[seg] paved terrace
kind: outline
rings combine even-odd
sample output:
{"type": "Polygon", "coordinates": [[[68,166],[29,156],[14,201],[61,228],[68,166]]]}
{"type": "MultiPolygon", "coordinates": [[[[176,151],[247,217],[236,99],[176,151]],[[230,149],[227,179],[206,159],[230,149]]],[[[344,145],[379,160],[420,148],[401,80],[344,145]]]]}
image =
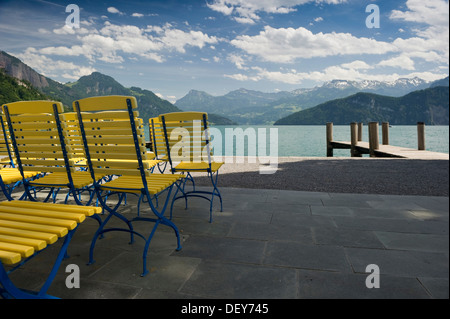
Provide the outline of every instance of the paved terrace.
{"type": "MultiPolygon", "coordinates": [[[[409,195],[387,195],[375,188],[380,194],[365,193],[237,188],[226,185],[220,188],[224,199],[224,212],[219,212],[215,204],[214,221],[210,225],[208,202],[193,197],[189,202],[189,207],[186,211],[181,200],[175,206],[173,220],[182,232],[182,250],[177,253],[174,233],[163,226],[159,227],[149,249],[148,266],[151,272],[145,277],[140,277],[143,242],[138,237],[133,245],[128,245],[129,237],[126,233],[108,233],[99,241],[95,250],[96,264],[87,266],[89,246],[97,225],[92,219],[82,224],[75,235],[69,248],[70,258],[66,259],[48,293],[68,299],[134,298],[195,299],[212,298],[237,299],[362,298],[424,298],[449,298],[449,228],[448,161],[430,166],[428,172],[447,166],[447,184],[442,186],[444,194],[439,196],[409,195]],[[65,283],[66,278],[65,267],[69,264],[77,264],[81,271],[80,289],[67,289],[65,283]],[[366,267],[374,263],[380,268],[380,288],[368,289],[366,267]]],[[[47,271],[55,248],[53,246],[14,273],[13,277],[20,286],[32,289],[42,284],[43,271],[47,271]]],[[[342,173],[344,166],[368,165],[365,160],[336,162],[322,161],[324,171],[332,163],[342,173]]],[[[127,205],[121,208],[121,213],[134,217],[136,200],[131,196],[127,205]]],[[[231,172],[224,167],[223,182],[229,182],[231,172]]],[[[141,223],[135,227],[141,231],[150,225],[141,223]]],[[[311,162],[297,164],[305,170],[311,162]]]]}

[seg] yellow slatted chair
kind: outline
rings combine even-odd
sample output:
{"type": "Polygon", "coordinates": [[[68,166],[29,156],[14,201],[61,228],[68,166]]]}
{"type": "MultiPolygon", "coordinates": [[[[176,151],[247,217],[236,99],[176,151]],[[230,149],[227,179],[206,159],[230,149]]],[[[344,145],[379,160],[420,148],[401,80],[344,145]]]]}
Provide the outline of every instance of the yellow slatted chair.
{"type": "Polygon", "coordinates": [[[174,196],[171,209],[172,215],[173,203],[179,199],[184,198],[187,206],[187,197],[199,197],[204,198],[210,201],[210,222],[212,222],[212,217],[213,201],[215,196],[219,197],[220,203],[220,210],[223,211],[222,201],[222,197],[217,186],[219,170],[223,163],[219,162],[214,162],[212,158],[212,151],[207,119],[207,113],[197,112],[176,112],[164,114],[158,117],[163,126],[166,147],[167,149],[166,153],[170,164],[172,173],[188,173],[184,181],[183,188],[177,189],[181,191],[182,195],[178,196],[174,196]],[[214,188],[211,192],[196,190],[194,178],[191,173],[206,172],[214,188]],[[193,191],[185,191],[186,180],[192,181],[193,191]]]}
{"type": "MultiPolygon", "coordinates": [[[[25,101],[6,104],[3,108],[8,124],[12,142],[17,159],[18,168],[22,174],[26,197],[34,201],[33,190],[42,191],[46,189],[50,189],[44,202],[51,199],[55,202],[59,189],[67,189],[66,203],[71,194],[77,205],[90,205],[94,196],[92,185],[92,178],[89,172],[76,170],[76,159],[69,157],[73,154],[65,125],[61,119],[64,117],[62,103],[52,101],[25,101]],[[44,172],[45,176],[35,180],[25,180],[24,171],[44,172]],[[87,190],[90,195],[88,200],[83,203],[80,199],[80,194],[87,190]]],[[[104,176],[96,176],[95,179],[100,179],[104,176]]]]}
{"type": "Polygon", "coordinates": [[[102,209],[97,207],[22,201],[0,201],[0,294],[3,298],[34,299],[55,298],[46,294],[58,270],[65,255],[71,239],[79,224],[83,222],[87,215],[91,217],[100,213],[102,209]],[[57,242],[60,238],[64,240],[50,272],[42,287],[38,291],[32,292],[19,289],[10,278],[10,274],[14,271],[21,272],[27,272],[21,266],[49,246],[57,242]]]}
{"type": "MultiPolygon", "coordinates": [[[[15,167],[15,158],[13,150],[11,146],[11,142],[9,136],[9,131],[5,122],[2,115],[0,115],[1,132],[0,133],[0,153],[6,156],[1,159],[0,168],[0,187],[3,192],[5,196],[8,200],[12,200],[11,195],[15,188],[22,184],[23,179],[19,169],[15,167]]],[[[24,178],[29,179],[34,179],[40,176],[40,172],[26,171],[24,173],[24,178]]]]}
{"type": "Polygon", "coordinates": [[[89,169],[92,174],[98,173],[119,176],[111,181],[102,184],[95,182],[94,186],[100,203],[109,214],[97,231],[91,243],[90,256],[90,263],[94,262],[93,254],[97,238],[103,233],[113,231],[129,231],[132,243],[135,235],[145,240],[145,246],[143,252],[143,268],[142,277],[148,273],[147,264],[147,253],[150,242],[159,224],[168,226],[174,230],[177,240],[177,250],[181,249],[179,230],[174,223],[164,216],[174,185],[180,182],[184,176],[180,174],[153,174],[149,169],[151,164],[148,163],[144,129],[138,115],[136,98],[127,96],[106,96],[87,98],[73,102],[74,111],[77,112],[89,169]],[[144,217],[139,214],[132,218],[128,219],[117,210],[126,194],[135,194],[139,196],[144,196],[150,207],[152,214],[148,217],[144,217]],[[134,230],[133,223],[141,221],[154,223],[153,228],[146,234],[139,233],[134,230]],[[151,201],[164,192],[167,196],[163,208],[159,211],[151,201]],[[113,216],[127,224],[124,228],[107,228],[109,221],[113,216]],[[110,201],[112,195],[118,194],[118,200],[113,207],[109,206],[104,197],[105,191],[110,201]]]}

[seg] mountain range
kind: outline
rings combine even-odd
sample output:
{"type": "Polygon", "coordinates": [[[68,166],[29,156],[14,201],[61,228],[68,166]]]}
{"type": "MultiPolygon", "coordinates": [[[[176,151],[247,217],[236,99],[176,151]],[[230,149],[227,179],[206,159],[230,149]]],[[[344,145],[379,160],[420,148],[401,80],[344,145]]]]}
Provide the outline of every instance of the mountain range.
{"type": "MultiPolygon", "coordinates": [[[[67,110],[72,110],[72,102],[78,99],[94,96],[111,95],[131,95],[136,97],[138,104],[138,112],[146,123],[149,118],[164,113],[181,111],[181,110],[169,102],[158,97],[153,92],[135,87],[130,88],[126,88],[110,76],[95,72],[88,76],[83,76],[77,81],[72,83],[62,84],[40,74],[16,58],[0,50],[0,69],[4,69],[5,73],[13,78],[17,79],[19,84],[27,83],[50,99],[61,101],[67,110]]],[[[13,102],[9,100],[2,103],[13,102]]]]}
{"type": "Polygon", "coordinates": [[[381,122],[388,122],[394,125],[415,125],[419,122],[423,122],[428,125],[449,125],[449,95],[448,78],[447,81],[447,87],[438,85],[422,90],[417,90],[400,97],[392,97],[369,93],[360,92],[345,98],[332,100],[321,104],[312,108],[292,114],[275,122],[275,125],[323,125],[328,122],[332,122],[338,125],[346,125],[352,122],[358,122],[367,123],[372,121],[381,122]]]}
{"type": "Polygon", "coordinates": [[[278,120],[299,111],[305,110],[330,100],[347,97],[358,92],[364,92],[390,96],[399,97],[416,90],[428,88],[431,84],[422,79],[416,77],[411,79],[401,78],[395,81],[388,82],[376,81],[360,81],[334,80],[313,88],[298,89],[290,92],[284,91],[273,93],[266,93],[243,89],[236,90],[222,96],[214,96],[202,91],[191,90],[187,95],[175,102],[176,106],[185,110],[213,112],[229,118],[240,124],[272,124],[278,120]]]}
{"type": "Polygon", "coordinates": [[[163,113],[183,111],[199,111],[208,112],[210,123],[228,125],[241,124],[323,124],[329,120],[336,123],[345,122],[388,119],[394,124],[407,124],[419,116],[418,120],[433,124],[448,124],[448,77],[431,83],[418,78],[397,80],[392,82],[372,81],[358,81],[334,80],[317,87],[270,93],[244,89],[236,90],[222,96],[214,96],[202,91],[191,90],[186,96],[178,100],[175,105],[157,96],[153,92],[136,87],[126,88],[110,76],[95,72],[90,75],[81,77],[77,82],[62,84],[38,73],[15,57],[0,50],[0,104],[21,100],[51,99],[61,101],[67,110],[72,111],[72,101],[92,96],[111,95],[131,95],[136,97],[140,115],[146,123],[150,118],[163,113]],[[447,93],[439,89],[431,90],[443,86],[447,86],[447,93]],[[409,95],[412,91],[416,94],[409,95]],[[336,117],[330,117],[332,113],[336,117]]]}
{"type": "MultiPolygon", "coordinates": [[[[37,72],[17,58],[5,52],[0,51],[0,80],[2,84],[0,86],[0,104],[21,100],[30,100],[49,99],[61,101],[67,111],[72,111],[72,102],[78,99],[95,96],[114,95],[123,95],[136,97],[138,104],[138,110],[141,118],[147,123],[149,118],[165,113],[183,111],[170,102],[159,97],[151,91],[135,87],[126,88],[110,76],[97,72],[82,77],[76,82],[63,84],[53,80],[37,72]]],[[[215,124],[232,125],[236,123],[219,115],[208,113],[210,123],[215,124]]]]}

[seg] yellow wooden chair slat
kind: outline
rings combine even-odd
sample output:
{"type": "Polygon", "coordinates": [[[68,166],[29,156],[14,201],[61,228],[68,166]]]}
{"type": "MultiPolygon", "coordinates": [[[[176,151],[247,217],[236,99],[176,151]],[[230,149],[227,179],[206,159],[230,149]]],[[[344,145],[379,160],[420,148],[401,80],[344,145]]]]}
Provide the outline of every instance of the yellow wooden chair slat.
{"type": "Polygon", "coordinates": [[[33,255],[35,251],[34,247],[26,245],[17,244],[13,243],[5,242],[0,241],[0,251],[6,251],[15,252],[20,254],[22,258],[27,258],[33,255]]]}
{"type": "Polygon", "coordinates": [[[41,232],[46,233],[51,233],[56,235],[60,237],[67,235],[68,231],[67,227],[50,225],[39,224],[31,222],[30,223],[18,221],[4,219],[0,219],[0,226],[5,227],[14,228],[24,230],[41,232]]]}
{"type": "MultiPolygon", "coordinates": [[[[143,182],[141,176],[123,176],[123,177],[116,179],[101,186],[101,190],[112,190],[123,189],[130,193],[141,193],[143,186],[144,188],[143,182]]],[[[178,175],[158,175],[154,174],[147,177],[148,190],[152,196],[159,193],[171,185],[179,180],[180,176],[178,175]]]]}
{"type": "Polygon", "coordinates": [[[18,244],[32,247],[37,251],[44,249],[47,245],[47,242],[43,240],[24,237],[17,236],[5,235],[0,234],[0,242],[18,244]]]}
{"type": "Polygon", "coordinates": [[[22,257],[20,253],[8,251],[0,250],[0,261],[6,265],[11,265],[19,263],[21,261],[22,257]]]}
{"type": "Polygon", "coordinates": [[[177,165],[176,164],[176,169],[180,171],[186,171],[201,172],[199,171],[205,172],[209,170],[210,168],[211,172],[217,172],[224,163],[219,162],[215,162],[211,163],[211,168],[208,163],[204,162],[197,163],[193,162],[182,162],[177,165]]]}
{"type": "Polygon", "coordinates": [[[16,207],[6,206],[0,206],[0,214],[5,213],[17,215],[32,216],[48,218],[59,219],[64,219],[76,221],[77,223],[81,223],[86,219],[86,215],[81,213],[77,213],[60,211],[50,211],[42,209],[29,208],[23,207],[19,210],[16,209],[16,207]]]}
{"type": "Polygon", "coordinates": [[[23,238],[27,238],[37,240],[42,240],[46,242],[48,244],[52,244],[56,242],[58,238],[56,234],[43,231],[25,230],[25,229],[10,227],[1,227],[0,225],[0,234],[14,236],[23,238]]]}

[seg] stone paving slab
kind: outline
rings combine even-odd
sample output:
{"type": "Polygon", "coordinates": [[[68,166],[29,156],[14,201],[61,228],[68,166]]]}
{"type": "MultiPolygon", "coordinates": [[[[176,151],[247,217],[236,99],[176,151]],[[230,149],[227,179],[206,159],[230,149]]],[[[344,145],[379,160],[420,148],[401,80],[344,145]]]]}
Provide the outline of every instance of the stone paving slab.
{"type": "MultiPolygon", "coordinates": [[[[183,201],[176,201],[173,211],[173,219],[181,234],[182,250],[177,252],[174,231],[164,226],[159,226],[148,250],[148,275],[141,278],[143,241],[138,238],[132,245],[127,233],[111,232],[106,234],[104,239],[99,240],[94,252],[96,262],[88,266],[90,241],[97,227],[96,221],[87,220],[78,229],[69,248],[69,258],[65,260],[49,292],[60,297],[70,299],[300,299],[380,298],[385,299],[410,298],[414,299],[448,298],[449,250],[449,220],[448,197],[325,193],[316,192],[245,189],[222,187],[224,212],[219,212],[218,201],[214,204],[213,223],[209,223],[209,203],[199,198],[190,199],[186,210],[183,201]],[[81,284],[80,289],[67,289],[65,265],[74,264],[80,266],[81,284]],[[365,268],[372,263],[380,268],[380,288],[366,288],[366,280],[370,274],[365,268]]],[[[23,288],[34,289],[41,285],[58,247],[54,245],[12,274],[13,280],[23,288]]],[[[136,214],[136,199],[130,196],[127,205],[121,206],[120,211],[129,217],[136,214]]],[[[149,232],[152,226],[147,223],[136,223],[136,231],[149,232]]],[[[150,210],[144,209],[142,215],[151,216],[150,210]]],[[[121,222],[111,219],[111,225],[118,226],[121,222]]]]}

